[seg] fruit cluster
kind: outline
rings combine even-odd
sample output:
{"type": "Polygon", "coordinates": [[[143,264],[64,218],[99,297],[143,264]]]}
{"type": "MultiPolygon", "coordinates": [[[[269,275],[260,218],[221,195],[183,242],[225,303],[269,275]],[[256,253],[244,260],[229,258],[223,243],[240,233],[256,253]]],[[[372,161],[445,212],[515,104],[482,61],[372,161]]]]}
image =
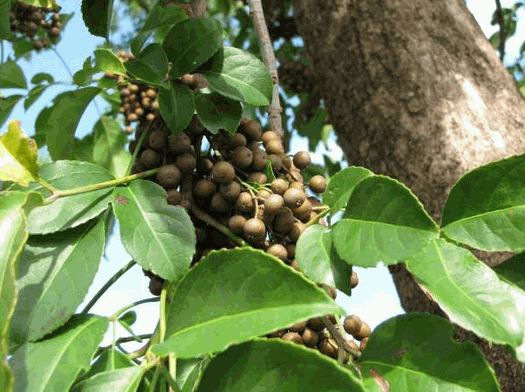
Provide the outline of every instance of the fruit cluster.
{"type": "Polygon", "coordinates": [[[49,46],[49,39],[45,37],[44,31],[49,38],[58,38],[62,29],[62,25],[59,13],[59,8],[53,9],[46,7],[38,7],[20,1],[14,3],[9,14],[10,18],[10,28],[12,32],[24,34],[33,40],[33,45],[34,49],[39,50],[45,47],[49,46]],[[33,39],[38,33],[40,28],[42,28],[38,39],[33,39]],[[47,15],[51,13],[51,17],[47,15]]]}
{"type": "MultiPolygon", "coordinates": [[[[157,116],[159,105],[157,98],[158,93],[158,89],[144,84],[136,83],[125,83],[125,78],[120,75],[105,74],[106,77],[109,77],[118,81],[121,99],[121,105],[119,111],[124,115],[125,133],[132,134],[134,130],[131,124],[135,122],[144,123],[152,121],[157,116]]],[[[134,60],[133,54],[121,51],[116,54],[123,62],[134,60]]]]}

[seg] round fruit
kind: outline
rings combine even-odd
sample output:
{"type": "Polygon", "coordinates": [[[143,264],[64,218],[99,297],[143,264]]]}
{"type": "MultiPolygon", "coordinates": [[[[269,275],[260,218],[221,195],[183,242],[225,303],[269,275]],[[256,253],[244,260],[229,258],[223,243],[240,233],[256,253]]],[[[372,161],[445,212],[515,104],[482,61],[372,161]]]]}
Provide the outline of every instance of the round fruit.
{"type": "Polygon", "coordinates": [[[163,151],[166,145],[167,137],[166,139],[166,134],[161,130],[155,130],[157,131],[153,131],[149,136],[148,141],[149,148],[150,147],[158,151],[163,151]]]}
{"type": "Polygon", "coordinates": [[[227,200],[236,201],[239,196],[241,192],[241,185],[235,181],[231,182],[227,184],[223,183],[220,186],[219,193],[227,200]]]}
{"type": "Polygon", "coordinates": [[[167,189],[176,188],[180,183],[181,177],[181,173],[176,165],[171,164],[161,167],[157,173],[156,178],[158,182],[163,188],[167,189]]]}
{"type": "Polygon", "coordinates": [[[197,171],[202,175],[206,175],[210,174],[213,167],[213,162],[208,158],[204,157],[200,157],[197,161],[197,171]]]}
{"type": "Polygon", "coordinates": [[[195,156],[191,153],[187,152],[178,156],[176,159],[176,164],[179,168],[182,173],[191,173],[196,167],[196,160],[195,156]]]}
{"type": "Polygon", "coordinates": [[[270,142],[266,144],[265,148],[267,153],[270,154],[274,154],[279,155],[284,154],[284,148],[282,142],[279,140],[271,140],[270,142]]]}
{"type": "Polygon", "coordinates": [[[219,193],[215,193],[212,197],[210,203],[210,209],[217,212],[222,213],[226,212],[230,209],[230,205],[227,200],[222,197],[219,193]]]}
{"type": "Polygon", "coordinates": [[[152,149],[148,148],[141,153],[140,159],[140,163],[147,171],[147,169],[151,169],[159,166],[161,162],[161,157],[159,153],[152,149]]]}
{"type": "Polygon", "coordinates": [[[291,341],[298,344],[304,344],[304,342],[301,336],[296,332],[288,332],[282,336],[281,339],[291,341]]]}
{"type": "Polygon", "coordinates": [[[285,210],[280,213],[276,214],[273,226],[274,231],[281,235],[285,235],[289,233],[293,228],[294,222],[295,224],[295,219],[292,213],[288,210],[285,210]]]}
{"type": "Polygon", "coordinates": [[[307,199],[297,208],[292,210],[294,216],[304,222],[308,222],[310,219],[310,214],[312,211],[312,207],[311,202],[307,199]]]}
{"type": "Polygon", "coordinates": [[[294,209],[298,208],[302,205],[306,198],[306,194],[301,190],[297,188],[289,188],[283,195],[285,203],[289,208],[294,209]]]}
{"type": "Polygon", "coordinates": [[[345,339],[350,347],[351,348],[356,351],[359,351],[359,347],[356,342],[352,339],[350,338],[345,339]]]}
{"type": "Polygon", "coordinates": [[[354,335],[355,338],[361,341],[362,340],[365,338],[369,337],[371,333],[371,329],[369,325],[365,322],[362,322],[361,328],[359,330],[356,335],[354,335]]]}
{"type": "Polygon", "coordinates": [[[310,319],[309,319],[307,324],[309,328],[315,331],[320,331],[324,329],[325,329],[325,325],[321,319],[320,317],[315,317],[310,319]]]}
{"type": "Polygon", "coordinates": [[[315,347],[319,341],[319,337],[317,333],[313,330],[307,327],[303,331],[301,336],[303,339],[305,345],[311,348],[315,347]]]}
{"type": "Polygon", "coordinates": [[[293,260],[295,257],[295,253],[296,245],[293,243],[289,243],[285,245],[287,252],[288,259],[293,260]]]}
{"type": "Polygon", "coordinates": [[[307,226],[303,223],[301,222],[295,222],[292,229],[289,234],[288,234],[291,241],[296,243],[298,239],[302,232],[306,230],[307,226]]]}
{"type": "Polygon", "coordinates": [[[286,330],[282,329],[283,330],[279,330],[266,335],[267,338],[281,338],[286,332],[286,330]]]}
{"type": "Polygon", "coordinates": [[[279,178],[272,181],[271,186],[272,192],[275,194],[283,195],[288,188],[288,183],[283,179],[279,178]]]}
{"type": "Polygon", "coordinates": [[[327,293],[332,299],[336,299],[337,295],[337,290],[333,287],[329,285],[323,285],[323,287],[327,293]]]}
{"type": "Polygon", "coordinates": [[[276,132],[272,131],[267,131],[262,134],[261,138],[265,147],[270,141],[275,140],[281,142],[281,138],[280,137],[276,132]]]}
{"type": "Polygon", "coordinates": [[[311,157],[308,151],[299,151],[294,155],[293,159],[293,163],[298,169],[303,170],[309,167],[311,163],[311,157]]]}
{"type": "Polygon", "coordinates": [[[349,334],[355,336],[360,330],[363,323],[358,315],[349,315],[344,319],[343,326],[345,331],[349,334]]]}
{"type": "Polygon", "coordinates": [[[274,154],[271,154],[267,156],[270,159],[273,172],[275,173],[281,170],[282,168],[282,160],[278,155],[274,154]]]}
{"type": "Polygon", "coordinates": [[[324,177],[320,175],[314,175],[310,180],[309,185],[313,192],[317,193],[318,194],[322,194],[326,189],[327,184],[326,181],[325,177],[324,177]]]}
{"type": "Polygon", "coordinates": [[[237,147],[244,147],[247,145],[247,141],[245,136],[240,133],[236,133],[230,137],[229,142],[229,147],[233,149],[237,147]]]}
{"type": "Polygon", "coordinates": [[[253,152],[249,148],[242,146],[235,148],[232,153],[231,158],[232,163],[236,165],[242,169],[249,167],[252,163],[253,159],[253,152]]]}
{"type": "Polygon", "coordinates": [[[258,149],[254,151],[253,152],[253,158],[252,162],[251,169],[255,171],[259,171],[264,170],[266,166],[267,154],[265,151],[258,149]]]}
{"type": "Polygon", "coordinates": [[[290,265],[294,270],[299,271],[300,271],[300,268],[296,260],[294,259],[290,265]]]}
{"type": "Polygon", "coordinates": [[[213,180],[218,183],[228,183],[234,180],[235,174],[235,170],[231,163],[224,161],[220,161],[215,164],[212,169],[211,174],[213,180]]]}
{"type": "Polygon", "coordinates": [[[241,192],[241,193],[238,198],[236,204],[236,208],[239,213],[244,214],[249,214],[253,212],[255,205],[251,195],[247,192],[241,192]]]}
{"type": "Polygon", "coordinates": [[[48,34],[51,38],[55,38],[59,37],[61,30],[61,29],[57,27],[52,27],[48,32],[48,34]]]}
{"type": "Polygon", "coordinates": [[[233,215],[229,220],[228,226],[231,231],[235,234],[238,235],[242,235],[244,231],[244,226],[246,222],[246,218],[244,216],[240,215],[233,215]]]}
{"type": "Polygon", "coordinates": [[[175,154],[182,154],[190,151],[191,147],[191,140],[185,132],[182,132],[176,136],[169,136],[168,141],[168,145],[171,152],[175,154]]]}
{"type": "Polygon", "coordinates": [[[174,189],[167,191],[167,202],[168,204],[173,206],[178,205],[180,205],[182,200],[182,196],[178,190],[174,189]]]}
{"type": "Polygon", "coordinates": [[[271,194],[266,198],[265,203],[265,213],[268,214],[275,214],[279,212],[283,209],[284,205],[284,200],[282,196],[278,194],[271,194]]]}
{"type": "Polygon", "coordinates": [[[252,140],[260,140],[262,135],[262,133],[260,125],[256,120],[249,120],[245,122],[244,122],[243,126],[241,130],[246,136],[247,137],[252,140]]]}
{"type": "Polygon", "coordinates": [[[273,244],[265,251],[267,252],[282,260],[283,262],[286,261],[287,257],[287,253],[286,249],[283,245],[279,244],[273,244]]]}
{"type": "Polygon", "coordinates": [[[266,235],[266,228],[263,221],[256,218],[252,218],[247,220],[244,226],[244,234],[246,239],[250,242],[258,242],[263,241],[266,235]]]}
{"type": "Polygon", "coordinates": [[[336,359],[338,354],[337,344],[335,342],[332,338],[328,338],[321,341],[319,345],[319,351],[324,354],[332,358],[336,359]]]}
{"type": "Polygon", "coordinates": [[[360,343],[359,348],[360,351],[364,351],[369,340],[369,339],[370,338],[366,337],[362,339],[360,343]]]}
{"type": "Polygon", "coordinates": [[[267,180],[267,175],[261,172],[251,172],[247,179],[248,183],[249,182],[261,184],[265,184],[267,180]]]}
{"type": "Polygon", "coordinates": [[[208,199],[213,196],[216,192],[217,187],[216,183],[210,180],[204,179],[198,180],[194,187],[194,194],[197,198],[202,199],[208,199]]]}
{"type": "Polygon", "coordinates": [[[157,296],[159,296],[161,293],[164,281],[165,280],[161,278],[156,276],[154,276],[150,278],[149,289],[151,294],[157,296]]]}
{"type": "Polygon", "coordinates": [[[307,325],[307,321],[302,321],[293,325],[288,328],[289,331],[294,332],[302,333],[305,329],[307,325]]]}
{"type": "Polygon", "coordinates": [[[352,289],[356,287],[357,286],[359,282],[359,278],[357,272],[353,271],[352,270],[351,280],[350,284],[352,289]]]}

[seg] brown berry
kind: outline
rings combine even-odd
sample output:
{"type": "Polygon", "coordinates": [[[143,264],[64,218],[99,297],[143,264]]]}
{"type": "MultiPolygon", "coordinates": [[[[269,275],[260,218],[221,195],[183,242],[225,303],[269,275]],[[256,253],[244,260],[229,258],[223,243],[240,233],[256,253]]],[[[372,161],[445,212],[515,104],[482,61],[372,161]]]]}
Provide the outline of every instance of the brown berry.
{"type": "Polygon", "coordinates": [[[357,273],[356,271],[352,271],[351,279],[350,284],[352,289],[356,287],[357,286],[359,282],[359,278],[357,273]]]}
{"type": "Polygon", "coordinates": [[[286,261],[288,255],[286,249],[283,245],[279,244],[273,244],[265,251],[268,253],[282,260],[283,262],[286,261]]]}
{"type": "Polygon", "coordinates": [[[265,203],[265,213],[268,214],[276,214],[282,210],[284,206],[284,200],[282,196],[278,194],[271,194],[266,198],[265,203]]]}
{"type": "Polygon", "coordinates": [[[271,186],[272,192],[276,194],[283,195],[288,188],[288,183],[283,179],[279,178],[272,181],[271,186]]]}
{"type": "Polygon", "coordinates": [[[244,226],[246,222],[246,218],[244,216],[240,215],[234,215],[229,219],[228,226],[231,231],[235,234],[238,235],[242,235],[244,231],[244,226]]]}
{"type": "Polygon", "coordinates": [[[150,147],[158,151],[163,151],[166,145],[167,140],[167,136],[165,132],[161,130],[155,130],[149,135],[148,142],[149,147],[150,147]]]}
{"type": "Polygon", "coordinates": [[[197,198],[202,199],[208,199],[212,197],[216,192],[217,187],[216,183],[210,180],[205,179],[201,179],[195,183],[194,190],[194,194],[197,198]]]}
{"type": "Polygon", "coordinates": [[[235,181],[233,181],[229,183],[224,183],[220,184],[220,187],[219,192],[226,200],[235,201],[237,200],[241,192],[241,185],[235,181]]]}
{"type": "Polygon", "coordinates": [[[309,167],[311,163],[311,157],[308,151],[299,151],[294,155],[293,159],[293,163],[299,170],[303,170],[309,167]]]}
{"type": "Polygon", "coordinates": [[[325,177],[324,177],[320,175],[314,175],[310,180],[309,185],[313,192],[317,193],[318,194],[322,194],[326,189],[327,183],[325,177]]]}
{"type": "Polygon", "coordinates": [[[354,335],[355,338],[360,341],[370,336],[371,332],[371,328],[370,327],[366,322],[362,322],[361,328],[359,330],[356,335],[354,335]]]}
{"type": "Polygon", "coordinates": [[[281,339],[291,341],[298,344],[304,344],[304,342],[301,336],[296,332],[288,332],[281,337],[281,339]]]}
{"type": "Polygon", "coordinates": [[[220,161],[215,164],[212,169],[211,174],[213,180],[218,183],[228,183],[234,180],[235,174],[235,170],[231,163],[224,161],[220,161]]]}
{"type": "Polygon", "coordinates": [[[266,228],[263,221],[256,218],[252,218],[247,220],[244,226],[244,234],[246,239],[250,242],[255,242],[255,243],[263,241],[266,235],[266,228]]]}
{"type": "Polygon", "coordinates": [[[255,205],[251,195],[247,192],[241,192],[236,202],[236,208],[239,213],[244,214],[249,214],[253,212],[255,205]]]}
{"type": "Polygon", "coordinates": [[[281,138],[280,137],[276,132],[272,131],[267,131],[262,134],[261,138],[265,147],[270,141],[275,140],[281,142],[281,138]]]}
{"type": "Polygon", "coordinates": [[[182,196],[178,190],[174,189],[167,191],[167,202],[168,204],[173,206],[178,205],[180,205],[182,200],[182,196]]]}
{"type": "Polygon", "coordinates": [[[363,323],[358,315],[349,315],[344,319],[343,326],[345,331],[349,334],[355,336],[360,330],[363,323]]]}
{"type": "Polygon", "coordinates": [[[168,145],[171,152],[175,154],[182,154],[190,151],[191,147],[191,140],[185,132],[181,132],[176,136],[169,136],[168,141],[168,145]]]}
{"type": "Polygon", "coordinates": [[[253,159],[253,152],[246,147],[242,146],[235,148],[232,153],[231,158],[231,162],[242,169],[249,167],[252,163],[253,159]]]}
{"type": "Polygon", "coordinates": [[[273,154],[278,155],[284,154],[284,148],[282,142],[279,140],[271,140],[270,142],[266,144],[265,148],[267,153],[269,154],[273,154]]]}
{"type": "Polygon", "coordinates": [[[302,336],[305,345],[311,348],[315,347],[319,341],[319,335],[313,330],[307,327],[306,327],[302,333],[301,338],[302,336]]]}
{"type": "Polygon", "coordinates": [[[157,173],[156,178],[158,182],[163,188],[168,189],[175,188],[179,186],[181,178],[181,173],[179,169],[176,165],[171,164],[161,167],[157,173]]]}
{"type": "Polygon", "coordinates": [[[289,208],[294,209],[295,209],[301,206],[306,199],[306,194],[301,190],[297,188],[289,188],[283,195],[285,203],[289,208]]]}
{"type": "Polygon", "coordinates": [[[338,355],[338,350],[337,345],[333,339],[332,338],[328,338],[321,341],[319,345],[319,351],[324,354],[334,359],[336,359],[338,355]]]}
{"type": "Polygon", "coordinates": [[[156,151],[152,149],[148,148],[141,153],[140,159],[140,163],[146,170],[158,167],[160,165],[161,161],[161,155],[156,151]]]}

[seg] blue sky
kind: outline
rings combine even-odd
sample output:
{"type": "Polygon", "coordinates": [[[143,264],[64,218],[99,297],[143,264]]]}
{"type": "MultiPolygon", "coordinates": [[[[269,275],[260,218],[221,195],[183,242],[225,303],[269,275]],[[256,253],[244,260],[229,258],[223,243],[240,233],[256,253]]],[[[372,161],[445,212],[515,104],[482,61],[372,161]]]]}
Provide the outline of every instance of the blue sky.
{"type": "MultiPolygon", "coordinates": [[[[388,318],[403,312],[399,304],[396,291],[389,273],[385,267],[369,269],[357,268],[361,282],[350,298],[339,292],[337,302],[346,309],[349,314],[357,314],[374,328],[378,324],[388,318]]],[[[73,73],[80,69],[86,58],[91,55],[96,46],[102,43],[103,39],[91,36],[85,27],[79,12],[81,0],[64,2],[62,13],[75,13],[75,17],[67,26],[63,33],[63,39],[57,49],[73,73]]],[[[108,316],[130,302],[149,297],[148,280],[143,274],[140,267],[135,266],[121,278],[92,310],[92,312],[108,316]]],[[[123,248],[117,233],[111,237],[106,254],[106,259],[102,261],[99,272],[90,290],[89,298],[104,284],[106,280],[130,260],[123,248]]],[[[37,72],[50,72],[57,81],[69,82],[71,78],[66,68],[51,50],[34,55],[30,63],[23,60],[19,62],[26,75],[28,81],[37,72]]],[[[34,122],[41,109],[50,104],[52,99],[60,92],[71,90],[72,86],[64,85],[49,88],[45,94],[26,113],[20,103],[13,112],[10,118],[22,120],[22,126],[29,135],[34,134],[34,122]]],[[[495,2],[486,0],[471,1],[466,2],[487,36],[496,31],[496,27],[490,25],[490,19],[495,7],[495,2]]],[[[134,329],[137,334],[151,332],[156,324],[157,316],[157,304],[145,304],[135,309],[139,312],[139,320],[134,329]]],[[[78,127],[77,136],[81,137],[90,131],[100,115],[92,103],[86,111],[78,127]]],[[[508,44],[506,60],[513,60],[523,39],[515,39],[508,44]]],[[[307,140],[303,138],[293,138],[291,147],[292,151],[307,149],[307,140]]],[[[329,154],[335,158],[343,156],[340,149],[332,140],[329,145],[329,154]]],[[[502,0],[503,7],[509,7],[515,2],[502,0]]],[[[9,55],[8,45],[4,45],[4,59],[9,55]]],[[[523,29],[520,25],[516,36],[523,37],[523,29]]],[[[99,107],[103,108],[105,104],[101,98],[97,98],[99,107]]],[[[320,163],[322,150],[313,159],[320,163]]],[[[124,330],[118,330],[121,336],[128,335],[124,330]]],[[[4,90],[4,96],[16,92],[4,90]]],[[[109,334],[105,340],[105,344],[109,344],[109,334]]]]}

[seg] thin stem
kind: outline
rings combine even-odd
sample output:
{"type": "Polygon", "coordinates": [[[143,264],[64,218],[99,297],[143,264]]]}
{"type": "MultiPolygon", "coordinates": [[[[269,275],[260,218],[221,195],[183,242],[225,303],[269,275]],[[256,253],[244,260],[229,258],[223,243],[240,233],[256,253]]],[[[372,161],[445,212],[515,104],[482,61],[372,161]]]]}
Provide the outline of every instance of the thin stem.
{"type": "Polygon", "coordinates": [[[130,173],[133,166],[135,164],[138,153],[139,152],[145,138],[148,133],[148,132],[150,125],[151,127],[152,121],[150,121],[144,130],[138,142],[127,169],[126,172],[126,177],[130,173]]]}
{"type": "MultiPolygon", "coordinates": [[[[131,336],[126,336],[128,337],[124,337],[118,338],[115,342],[115,344],[118,345],[122,343],[132,342],[136,341],[135,337],[131,336]]],[[[111,345],[107,345],[109,346],[99,347],[97,350],[94,357],[95,357],[99,355],[103,352],[111,348],[113,346],[111,345]]],[[[139,337],[143,339],[147,339],[151,338],[152,334],[142,334],[136,336],[139,337]]]]}
{"type": "Polygon", "coordinates": [[[279,82],[275,57],[272,44],[264,17],[261,2],[260,0],[250,0],[250,7],[252,11],[252,18],[254,26],[257,32],[263,58],[263,60],[271,75],[273,83],[273,97],[269,108],[270,120],[270,126],[272,130],[277,132],[282,138],[284,134],[282,126],[282,118],[281,114],[283,110],[280,105],[279,91],[278,90],[279,82]]]}
{"type": "Polygon", "coordinates": [[[58,190],[52,185],[47,182],[41,178],[38,178],[38,183],[48,190],[52,193],[56,193],[58,190]]]}
{"type": "Polygon", "coordinates": [[[338,347],[343,347],[345,351],[346,351],[354,356],[359,357],[361,353],[352,349],[348,343],[344,338],[340,332],[330,320],[327,316],[322,316],[321,319],[338,345],[338,347]]]}
{"type": "Polygon", "coordinates": [[[203,211],[198,208],[193,202],[191,206],[191,211],[195,216],[198,219],[209,224],[221,232],[226,235],[241,246],[250,246],[246,242],[239,237],[234,234],[226,227],[209,215],[203,211]]]}
{"type": "Polygon", "coordinates": [[[112,285],[126,272],[137,263],[133,260],[131,260],[111,277],[104,285],[95,295],[92,300],[88,303],[82,312],[82,314],[86,314],[102,296],[109,288],[112,285]]]}
{"type": "Polygon", "coordinates": [[[44,201],[43,205],[47,205],[52,203],[59,198],[81,194],[99,190],[114,187],[118,185],[124,184],[136,179],[150,176],[157,173],[159,169],[151,169],[151,170],[136,174],[127,176],[121,178],[100,183],[92,185],[74,188],[69,190],[61,191],[59,190],[55,192],[49,197],[44,201]]]}
{"type": "Polygon", "coordinates": [[[111,317],[111,319],[116,319],[122,314],[128,310],[138,305],[146,303],[159,302],[159,298],[157,297],[151,297],[153,298],[148,298],[136,301],[124,307],[118,311],[114,313],[111,317]]]}
{"type": "Polygon", "coordinates": [[[150,392],[154,392],[156,389],[156,384],[157,384],[160,373],[161,372],[162,364],[157,364],[153,377],[151,383],[150,388],[150,392]]]}
{"type": "Polygon", "coordinates": [[[159,342],[163,342],[164,340],[165,335],[166,331],[166,312],[165,314],[166,308],[167,286],[169,285],[165,284],[162,289],[160,299],[160,303],[159,330],[160,334],[159,338],[159,342]]]}
{"type": "Polygon", "coordinates": [[[170,385],[170,389],[171,388],[176,392],[181,392],[180,388],[178,386],[175,381],[171,376],[167,369],[162,365],[158,367],[162,368],[161,369],[162,374],[163,374],[170,385]]]}
{"type": "Polygon", "coordinates": [[[174,353],[170,353],[168,357],[169,371],[169,373],[172,379],[176,380],[176,357],[174,353]]]}

